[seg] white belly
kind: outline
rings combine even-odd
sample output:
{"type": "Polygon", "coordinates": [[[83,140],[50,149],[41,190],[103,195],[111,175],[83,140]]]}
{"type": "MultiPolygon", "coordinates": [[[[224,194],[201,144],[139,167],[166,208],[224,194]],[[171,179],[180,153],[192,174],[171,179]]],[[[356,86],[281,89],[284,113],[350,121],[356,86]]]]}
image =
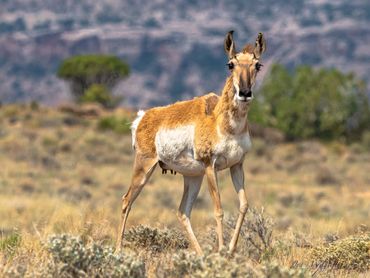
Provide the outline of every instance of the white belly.
{"type": "Polygon", "coordinates": [[[232,166],[242,161],[243,158],[246,153],[252,146],[249,134],[249,132],[238,135],[220,135],[219,133],[220,138],[219,143],[216,145],[213,160],[215,166],[217,170],[221,170],[232,166]]]}
{"type": "Polygon", "coordinates": [[[194,159],[194,133],[195,129],[193,125],[188,125],[186,126],[169,129],[164,128],[159,130],[156,135],[155,142],[156,149],[159,160],[166,164],[168,168],[185,175],[192,176],[203,175],[205,168],[203,162],[194,159]]]}

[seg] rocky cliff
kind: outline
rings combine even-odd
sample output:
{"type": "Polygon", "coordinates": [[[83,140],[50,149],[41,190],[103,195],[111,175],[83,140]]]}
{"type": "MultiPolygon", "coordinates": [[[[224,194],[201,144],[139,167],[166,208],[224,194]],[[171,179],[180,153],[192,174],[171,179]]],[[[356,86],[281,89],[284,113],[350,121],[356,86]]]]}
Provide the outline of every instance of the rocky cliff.
{"type": "Polygon", "coordinates": [[[71,55],[87,53],[107,53],[116,54],[131,65],[132,75],[115,89],[115,93],[125,97],[124,104],[139,107],[166,104],[179,99],[184,99],[210,91],[220,91],[227,73],[225,56],[223,52],[223,37],[230,28],[236,31],[236,40],[241,48],[245,42],[253,42],[258,31],[264,32],[268,42],[268,50],[265,57],[263,74],[268,73],[268,65],[275,61],[292,67],[302,63],[320,67],[335,67],[345,72],[352,71],[369,83],[370,61],[370,2],[357,0],[349,2],[344,0],[333,1],[325,0],[304,1],[300,0],[274,1],[270,0],[258,1],[245,0],[231,1],[170,1],[166,0],[136,1],[103,0],[98,2],[91,0],[80,1],[38,0],[4,0],[0,4],[0,101],[6,102],[35,100],[50,104],[55,104],[69,99],[68,85],[54,76],[61,60],[71,55]]]}

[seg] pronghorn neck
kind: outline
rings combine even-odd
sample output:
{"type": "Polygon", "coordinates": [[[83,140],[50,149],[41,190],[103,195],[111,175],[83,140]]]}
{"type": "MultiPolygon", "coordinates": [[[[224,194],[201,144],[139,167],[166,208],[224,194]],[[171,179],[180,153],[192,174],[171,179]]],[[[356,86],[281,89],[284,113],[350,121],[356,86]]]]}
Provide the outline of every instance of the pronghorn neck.
{"type": "Polygon", "coordinates": [[[231,134],[238,134],[246,132],[248,128],[247,121],[247,115],[249,108],[249,104],[240,102],[235,99],[234,94],[235,96],[233,81],[232,76],[229,76],[226,81],[222,93],[221,98],[217,105],[215,109],[215,114],[217,118],[217,122],[218,128],[222,133],[231,134]]]}

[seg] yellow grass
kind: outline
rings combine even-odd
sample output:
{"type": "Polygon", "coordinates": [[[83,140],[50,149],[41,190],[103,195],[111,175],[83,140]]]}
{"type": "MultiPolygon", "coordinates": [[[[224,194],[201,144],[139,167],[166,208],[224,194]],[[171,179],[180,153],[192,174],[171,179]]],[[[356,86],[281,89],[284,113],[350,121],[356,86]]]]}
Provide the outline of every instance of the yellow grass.
{"type": "MultiPolygon", "coordinates": [[[[34,109],[14,105],[0,107],[0,240],[14,233],[20,233],[22,241],[12,256],[0,249],[0,272],[11,265],[22,262],[34,269],[47,256],[42,244],[49,235],[67,233],[77,235],[113,246],[120,215],[120,199],[129,187],[133,155],[130,136],[107,131],[103,132],[97,129],[97,118],[85,118],[77,125],[67,125],[63,120],[77,116],[46,108],[34,109]]],[[[370,232],[370,153],[353,153],[350,147],[340,144],[340,148],[315,142],[287,143],[272,146],[260,139],[254,139],[263,146],[262,153],[252,150],[245,160],[246,186],[251,207],[265,208],[266,213],[272,217],[275,223],[273,235],[275,241],[295,242],[298,234],[313,246],[323,244],[326,236],[331,233],[341,238],[361,232],[370,232]],[[329,179],[329,184],[325,184],[325,178],[329,179]]],[[[128,228],[135,225],[144,224],[156,227],[180,228],[176,216],[176,211],[182,195],[182,176],[164,175],[157,169],[134,205],[128,221],[128,228]]],[[[192,221],[195,232],[202,238],[214,225],[212,204],[204,183],[193,212],[192,221]]],[[[221,197],[226,216],[236,216],[238,209],[238,204],[228,171],[224,171],[219,174],[221,197]]],[[[293,245],[288,254],[279,251],[274,257],[281,265],[290,266],[298,263],[309,265],[308,248],[293,245]]],[[[317,276],[334,275],[338,277],[350,277],[369,274],[343,270],[319,270],[317,276]]],[[[112,113],[127,115],[120,110],[112,113]]],[[[159,262],[153,261],[152,269],[159,262]]]]}

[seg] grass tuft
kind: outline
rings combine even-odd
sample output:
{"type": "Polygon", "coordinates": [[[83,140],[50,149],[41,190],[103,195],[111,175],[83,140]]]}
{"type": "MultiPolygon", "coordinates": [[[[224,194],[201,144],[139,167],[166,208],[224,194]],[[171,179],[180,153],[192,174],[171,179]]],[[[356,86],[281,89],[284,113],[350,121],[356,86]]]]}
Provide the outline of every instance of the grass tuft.
{"type": "MultiPolygon", "coordinates": [[[[273,240],[272,236],[273,230],[273,219],[266,215],[263,208],[260,210],[253,208],[249,209],[244,222],[242,226],[240,235],[239,248],[242,253],[255,260],[258,261],[266,259],[272,255],[273,251],[273,240]]],[[[236,218],[227,218],[225,223],[229,231],[231,232],[234,230],[234,226],[236,222],[236,218]]]]}
{"type": "Polygon", "coordinates": [[[298,277],[300,278],[311,277],[311,275],[307,268],[303,267],[294,267],[296,268],[285,267],[275,262],[265,262],[259,266],[254,264],[243,256],[236,254],[232,257],[224,250],[218,253],[206,252],[204,256],[200,257],[192,253],[182,251],[174,255],[172,262],[173,266],[169,272],[171,277],[221,277],[249,277],[253,278],[268,277],[291,278],[298,277]]]}
{"type": "Polygon", "coordinates": [[[189,243],[182,233],[175,229],[161,229],[149,227],[149,226],[140,225],[130,229],[125,236],[126,241],[129,242],[130,247],[138,248],[142,248],[154,252],[162,252],[170,250],[186,249],[189,247],[189,243]]]}
{"type": "Polygon", "coordinates": [[[55,277],[145,277],[145,267],[144,263],[135,257],[128,254],[123,255],[119,254],[117,255],[113,253],[113,248],[102,246],[96,243],[85,244],[80,237],[65,234],[63,235],[54,235],[49,238],[46,245],[48,250],[52,257],[52,261],[50,265],[50,273],[55,277]]]}
{"type": "Polygon", "coordinates": [[[312,251],[312,256],[313,264],[318,267],[332,267],[342,269],[363,271],[370,270],[370,234],[364,234],[362,235],[352,236],[339,240],[334,241],[326,245],[320,246],[315,247],[312,251]]]}
{"type": "Polygon", "coordinates": [[[103,117],[99,120],[97,125],[100,130],[108,131],[109,130],[113,131],[119,134],[126,134],[130,132],[130,125],[131,125],[129,120],[125,118],[119,118],[115,116],[105,116],[107,117],[103,117]]]}
{"type": "Polygon", "coordinates": [[[9,235],[4,237],[0,236],[0,252],[2,252],[9,256],[12,256],[20,245],[21,243],[21,237],[19,233],[18,232],[14,232],[9,235]]]}

